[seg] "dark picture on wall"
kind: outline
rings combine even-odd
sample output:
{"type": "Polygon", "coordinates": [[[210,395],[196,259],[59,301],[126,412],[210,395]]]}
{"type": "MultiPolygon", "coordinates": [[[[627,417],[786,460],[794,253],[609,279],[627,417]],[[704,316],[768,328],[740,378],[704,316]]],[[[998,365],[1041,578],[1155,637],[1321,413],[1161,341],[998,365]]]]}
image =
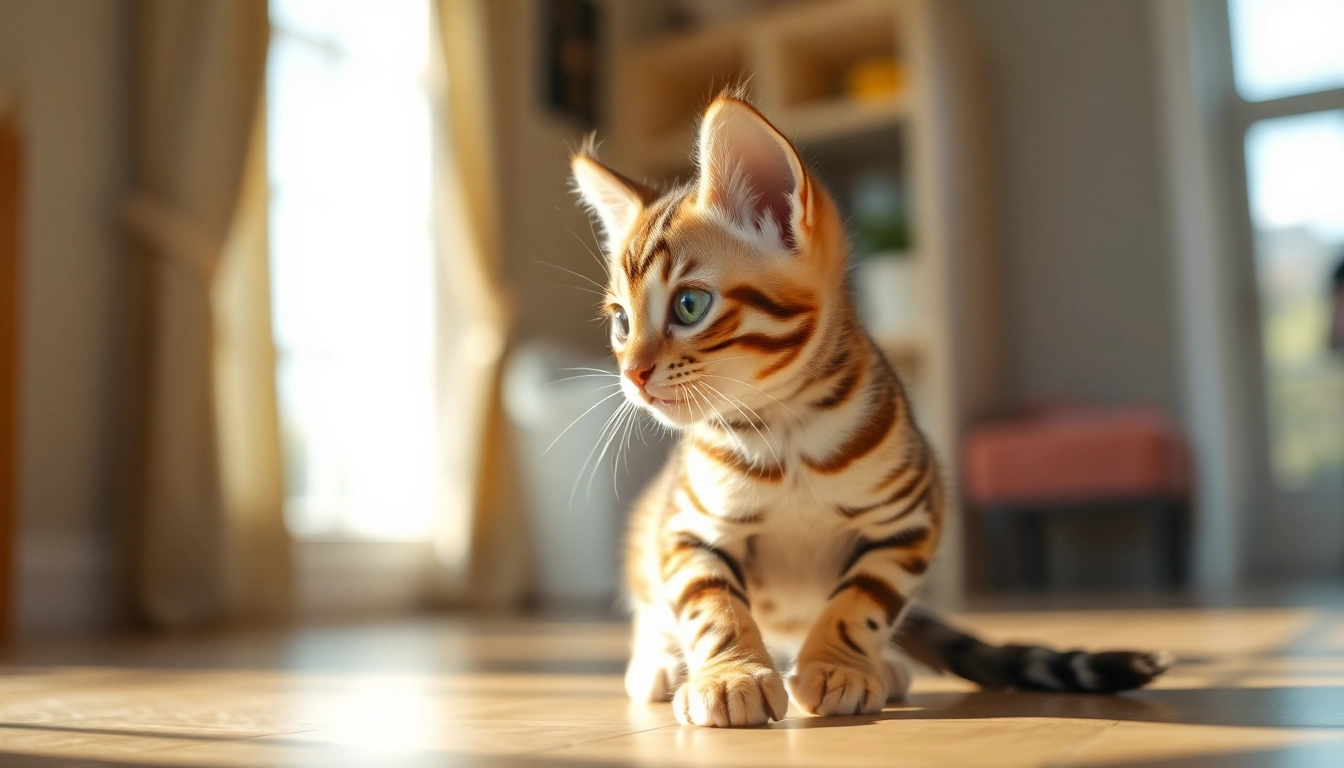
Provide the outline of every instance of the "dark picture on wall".
{"type": "Polygon", "coordinates": [[[576,120],[585,130],[596,127],[598,94],[597,69],[599,55],[597,38],[598,12],[593,0],[545,0],[545,39],[544,78],[546,103],[551,110],[576,120]]]}

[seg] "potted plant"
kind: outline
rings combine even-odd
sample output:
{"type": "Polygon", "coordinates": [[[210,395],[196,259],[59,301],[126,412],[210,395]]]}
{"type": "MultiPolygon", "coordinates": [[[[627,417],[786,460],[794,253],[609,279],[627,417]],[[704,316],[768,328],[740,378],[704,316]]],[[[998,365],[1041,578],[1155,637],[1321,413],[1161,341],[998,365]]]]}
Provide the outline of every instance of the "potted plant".
{"type": "Polygon", "coordinates": [[[853,281],[858,309],[869,331],[878,339],[910,334],[918,329],[922,310],[920,303],[922,278],[912,249],[908,210],[900,184],[894,177],[886,174],[873,173],[861,176],[854,185],[852,196],[852,227],[855,259],[853,281]]]}

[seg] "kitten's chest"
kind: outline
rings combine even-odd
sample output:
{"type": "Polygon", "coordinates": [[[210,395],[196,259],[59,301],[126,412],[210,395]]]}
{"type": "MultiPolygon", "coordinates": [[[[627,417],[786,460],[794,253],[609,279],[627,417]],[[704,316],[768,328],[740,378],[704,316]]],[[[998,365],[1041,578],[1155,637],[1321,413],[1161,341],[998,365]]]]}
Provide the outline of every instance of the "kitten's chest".
{"type": "Polygon", "coordinates": [[[785,655],[793,653],[824,607],[840,577],[843,565],[859,539],[852,521],[839,512],[838,506],[850,502],[844,483],[836,478],[815,475],[786,458],[782,477],[775,481],[763,480],[750,481],[740,475],[702,473],[699,485],[709,507],[728,520],[751,520],[748,526],[726,523],[721,529],[722,543],[743,554],[742,564],[754,617],[770,649],[785,655]]]}
{"type": "Polygon", "coordinates": [[[769,647],[786,655],[795,653],[806,632],[824,608],[839,577],[846,554],[853,551],[857,534],[822,512],[826,511],[811,505],[788,505],[786,498],[747,541],[747,556],[744,566],[753,614],[769,647]]]}

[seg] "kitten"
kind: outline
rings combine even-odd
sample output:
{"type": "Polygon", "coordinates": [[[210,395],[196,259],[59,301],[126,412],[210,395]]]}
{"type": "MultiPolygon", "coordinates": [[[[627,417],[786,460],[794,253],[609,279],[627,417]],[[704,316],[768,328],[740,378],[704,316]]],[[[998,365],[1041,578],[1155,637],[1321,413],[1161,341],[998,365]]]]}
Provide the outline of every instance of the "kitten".
{"type": "Polygon", "coordinates": [[[575,185],[603,228],[610,273],[605,307],[625,398],[684,435],[664,471],[635,504],[627,545],[626,585],[634,605],[633,653],[624,681],[630,697],[646,701],[673,699],[675,715],[685,724],[751,726],[783,718],[790,697],[801,710],[821,715],[872,713],[905,694],[910,676],[896,651],[989,687],[1113,692],[1144,685],[1168,666],[1165,654],[1059,652],[1037,647],[984,645],[911,604],[935,553],[944,518],[945,490],[932,450],[916,425],[898,379],[855,315],[846,287],[847,239],[836,207],[783,135],[742,98],[725,93],[711,103],[699,127],[696,181],[661,194],[600,164],[590,143],[571,160],[575,185]],[[776,659],[792,663],[787,679],[776,659]]]}

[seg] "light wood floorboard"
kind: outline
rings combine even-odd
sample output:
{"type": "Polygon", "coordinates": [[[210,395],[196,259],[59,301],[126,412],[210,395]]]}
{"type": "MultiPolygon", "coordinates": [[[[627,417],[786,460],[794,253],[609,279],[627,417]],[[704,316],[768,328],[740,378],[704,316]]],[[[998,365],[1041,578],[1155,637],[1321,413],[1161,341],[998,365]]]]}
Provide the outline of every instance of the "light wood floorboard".
{"type": "Polygon", "coordinates": [[[873,716],[819,720],[791,711],[785,721],[760,729],[722,730],[680,727],[666,705],[630,705],[620,688],[627,630],[617,622],[526,619],[434,619],[292,631],[36,644],[8,651],[0,677],[0,767],[71,765],[292,766],[396,765],[899,766],[1344,766],[1344,610],[1320,608],[1178,609],[976,613],[961,617],[963,623],[996,640],[1040,640],[1061,646],[1163,648],[1177,653],[1179,664],[1152,689],[1115,697],[977,691],[954,678],[918,676],[908,702],[873,716]]]}

